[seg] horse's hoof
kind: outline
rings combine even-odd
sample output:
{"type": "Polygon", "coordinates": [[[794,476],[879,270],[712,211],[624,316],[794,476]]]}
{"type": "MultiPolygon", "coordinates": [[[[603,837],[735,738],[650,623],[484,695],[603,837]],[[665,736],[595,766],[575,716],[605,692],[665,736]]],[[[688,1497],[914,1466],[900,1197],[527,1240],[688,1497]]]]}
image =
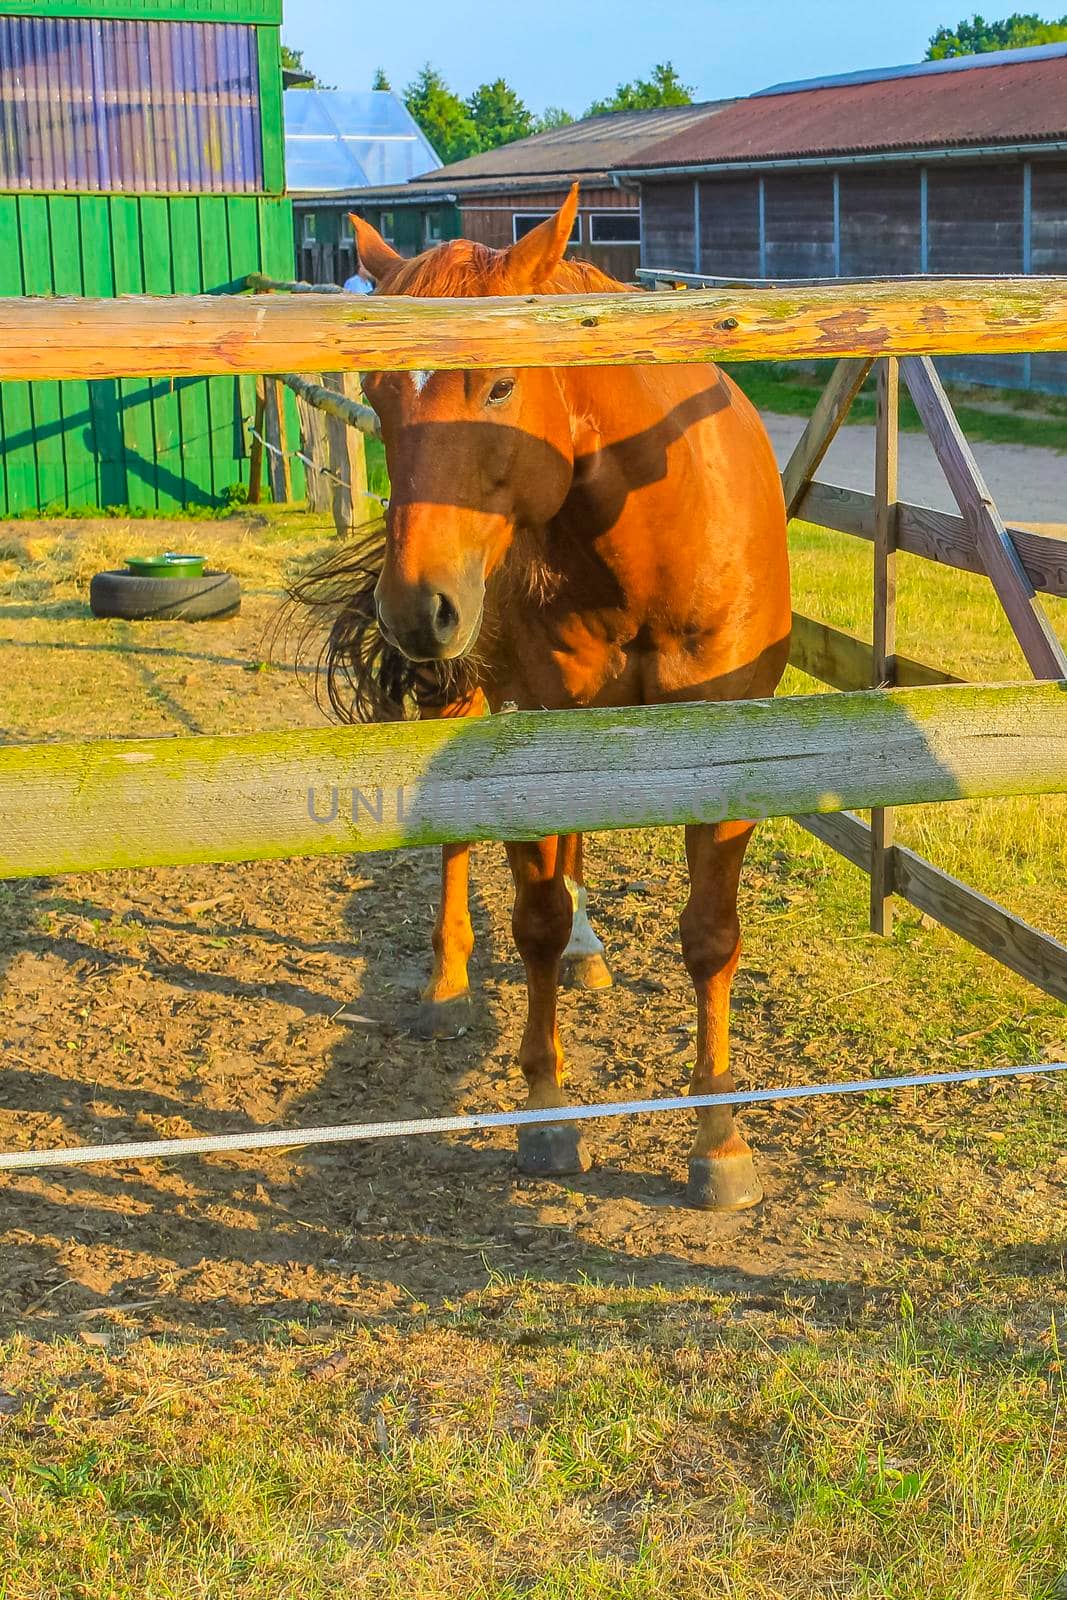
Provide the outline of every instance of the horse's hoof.
{"type": "Polygon", "coordinates": [[[689,1158],[686,1203],[693,1208],[729,1212],[747,1209],[760,1204],[765,1194],[755,1170],[752,1156],[747,1152],[713,1158],[689,1158]]]}
{"type": "Polygon", "coordinates": [[[532,1176],[548,1176],[584,1173],[592,1167],[592,1158],[585,1141],[574,1124],[562,1123],[521,1124],[518,1130],[518,1163],[521,1173],[532,1176]]]}
{"type": "Polygon", "coordinates": [[[562,981],[568,987],[590,991],[607,989],[613,986],[613,976],[603,956],[598,954],[564,959],[562,967],[562,981]]]}
{"type": "Polygon", "coordinates": [[[443,1001],[421,1001],[414,1021],[414,1031],[418,1037],[426,1039],[441,1039],[454,1038],[468,1030],[471,1021],[472,1005],[469,990],[443,1001]]]}

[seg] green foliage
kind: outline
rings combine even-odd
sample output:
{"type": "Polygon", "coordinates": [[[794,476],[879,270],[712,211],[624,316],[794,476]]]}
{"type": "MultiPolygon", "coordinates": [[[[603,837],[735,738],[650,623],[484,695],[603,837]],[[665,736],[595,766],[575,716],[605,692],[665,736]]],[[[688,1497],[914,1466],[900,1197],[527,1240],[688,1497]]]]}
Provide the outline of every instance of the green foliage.
{"type": "Polygon", "coordinates": [[[557,106],[548,106],[536,120],[533,132],[540,132],[571,124],[575,119],[565,108],[557,106]]]}
{"type": "Polygon", "coordinates": [[[618,84],[612,98],[592,102],[586,114],[590,116],[617,111],[652,109],[657,107],[692,104],[693,88],[682,83],[674,66],[669,61],[655,66],[649,79],[636,78],[631,83],[618,84]]]}
{"type": "Polygon", "coordinates": [[[477,128],[466,104],[449,87],[439,72],[427,63],[418,76],[405,90],[404,98],[407,108],[443,162],[448,164],[477,153],[481,149],[477,128]]]}
{"type": "Polygon", "coordinates": [[[304,63],[302,51],[282,43],[280,48],[281,54],[281,65],[283,70],[309,74],[310,82],[296,84],[292,87],[314,89],[331,89],[336,86],[327,84],[318,78],[304,63]]]}
{"type": "Polygon", "coordinates": [[[1067,41],[1067,14],[1057,20],[1045,21],[1035,13],[1014,13],[1000,21],[987,21],[979,14],[963,19],[953,27],[943,26],[931,37],[926,60],[937,60],[993,51],[1017,49],[1067,41]]]}
{"type": "Polygon", "coordinates": [[[479,85],[464,104],[476,128],[480,149],[488,150],[528,136],[535,130],[534,117],[527,106],[502,77],[492,82],[479,85]]]}
{"type": "Polygon", "coordinates": [[[375,71],[371,87],[374,91],[391,91],[392,87],[384,69],[379,66],[375,71]]]}

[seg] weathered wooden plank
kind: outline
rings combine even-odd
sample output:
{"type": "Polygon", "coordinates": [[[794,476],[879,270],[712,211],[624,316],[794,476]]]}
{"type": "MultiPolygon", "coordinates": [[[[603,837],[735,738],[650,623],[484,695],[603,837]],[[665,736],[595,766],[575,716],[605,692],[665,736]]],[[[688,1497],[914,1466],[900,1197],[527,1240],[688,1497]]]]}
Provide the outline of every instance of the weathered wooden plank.
{"type": "Polygon", "coordinates": [[[481,839],[532,838],[554,833],[723,820],[1018,793],[1067,792],[1067,685],[1031,684],[1018,686],[954,686],[728,703],[597,709],[251,735],[41,745],[0,750],[0,877],[174,863],[277,858],[481,839]]]}
{"type": "Polygon", "coordinates": [[[380,437],[380,420],[372,408],[348,396],[342,391],[317,383],[305,376],[291,373],[280,373],[275,376],[309,405],[348,424],[352,428],[376,437],[380,437]]]}
{"type": "MultiPolygon", "coordinates": [[[[897,549],[960,570],[986,575],[977,547],[973,529],[960,515],[898,500],[897,523],[897,549]]],[[[870,540],[874,537],[874,496],[869,493],[814,480],[806,489],[794,514],[799,519],[870,540]]],[[[1035,590],[1067,597],[1067,540],[1011,526],[1007,530],[1035,590]]]]}
{"type": "Polygon", "coordinates": [[[301,449],[305,458],[305,491],[308,510],[321,515],[330,511],[333,498],[332,484],[324,469],[328,467],[327,420],[323,411],[310,404],[298,390],[296,400],[301,432],[301,449]]]}
{"type": "MultiPolygon", "coordinates": [[[[789,664],[836,689],[855,690],[867,688],[871,684],[874,670],[874,653],[871,645],[857,636],[801,614],[793,612],[789,664]]],[[[917,687],[963,682],[959,677],[898,654],[896,660],[898,686],[917,687]]]]}
{"type": "MultiPolygon", "coordinates": [[[[875,435],[875,509],[872,687],[887,687],[896,682],[896,531],[898,476],[899,368],[895,357],[886,357],[879,362],[875,435]]],[[[894,817],[891,808],[875,807],[871,814],[870,919],[871,931],[888,937],[892,930],[894,817]]]]}
{"type": "Polygon", "coordinates": [[[907,358],[902,368],[907,385],[960,509],[975,531],[977,552],[998,595],[1030,667],[1036,677],[1058,679],[1067,676],[1067,654],[1053,630],[991,496],[929,357],[907,358]]]}
{"type": "MultiPolygon", "coordinates": [[[[992,900],[933,865],[908,848],[895,845],[895,893],[971,944],[1059,1000],[1067,1001],[1067,946],[1020,919],[992,900]]],[[[800,815],[793,819],[860,869],[866,872],[870,855],[870,828],[861,819],[848,812],[833,815],[800,815]]]]}
{"type": "Polygon", "coordinates": [[[329,464],[332,477],[332,512],[338,537],[345,538],[380,514],[380,504],[369,501],[365,446],[366,419],[367,413],[377,423],[377,415],[362,403],[358,374],[353,373],[325,373],[323,395],[328,397],[323,406],[325,421],[329,464]],[[359,425],[353,425],[353,417],[361,419],[359,425]]]}
{"type": "Polygon", "coordinates": [[[1067,277],[944,281],[749,290],[702,290],[673,294],[618,293],[604,295],[479,298],[466,300],[312,294],[113,299],[3,299],[0,303],[0,380],[251,373],[284,371],[444,369],[821,357],[1045,351],[1067,349],[1067,277]]]}
{"type": "Polygon", "coordinates": [[[823,390],[809,420],[782,473],[783,488],[788,516],[795,515],[797,505],[807,485],[812,479],[868,374],[872,364],[870,358],[850,357],[839,361],[823,390]]]}
{"type": "Polygon", "coordinates": [[[256,382],[256,399],[253,422],[253,429],[249,455],[249,479],[248,504],[259,504],[261,497],[263,470],[263,445],[266,410],[265,381],[261,375],[256,382]]]}

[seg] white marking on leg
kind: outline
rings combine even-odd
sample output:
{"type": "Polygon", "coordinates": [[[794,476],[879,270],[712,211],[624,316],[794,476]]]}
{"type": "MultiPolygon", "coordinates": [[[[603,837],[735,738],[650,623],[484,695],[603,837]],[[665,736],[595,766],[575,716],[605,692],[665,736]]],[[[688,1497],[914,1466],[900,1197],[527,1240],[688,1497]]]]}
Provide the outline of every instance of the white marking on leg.
{"type": "Polygon", "coordinates": [[[565,877],[565,883],[572,902],[572,925],[570,939],[561,959],[579,959],[604,954],[605,947],[593,931],[587,915],[587,892],[585,887],[578,884],[569,877],[565,877]]]}
{"type": "Polygon", "coordinates": [[[415,390],[416,395],[421,394],[425,386],[433,375],[432,371],[416,370],[412,370],[409,375],[415,390]]]}

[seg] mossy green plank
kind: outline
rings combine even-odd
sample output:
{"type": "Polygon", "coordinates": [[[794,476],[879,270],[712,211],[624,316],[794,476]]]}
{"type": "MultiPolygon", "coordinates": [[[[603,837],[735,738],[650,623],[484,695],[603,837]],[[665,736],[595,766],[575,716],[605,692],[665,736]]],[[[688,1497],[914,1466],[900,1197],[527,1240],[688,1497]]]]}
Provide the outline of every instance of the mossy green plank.
{"type": "Polygon", "coordinates": [[[113,17],[160,20],[226,22],[279,26],[282,19],[281,0],[174,0],[170,3],[155,3],[151,0],[5,0],[3,10],[9,14],[42,16],[113,17]]]}
{"type": "MultiPolygon", "coordinates": [[[[153,426],[150,384],[142,379],[122,377],[117,381],[126,473],[127,503],[134,509],[156,509],[155,443],[153,426]]],[[[117,296],[143,293],[145,288],[141,248],[141,219],[139,198],[132,196],[115,196],[111,198],[110,215],[112,255],[114,267],[113,293],[117,296]]]]}
{"type": "Polygon", "coordinates": [[[260,27],[257,32],[261,122],[261,146],[264,190],[269,194],[281,194],[285,188],[284,133],[283,128],[283,91],[280,52],[281,45],[280,28],[260,27]]]}
{"type": "MultiPolygon", "coordinates": [[[[2,446],[3,481],[6,511],[15,513],[36,507],[38,502],[36,455],[34,451],[30,385],[23,382],[8,382],[0,386],[0,419],[2,446]]],[[[13,195],[0,195],[0,236],[7,242],[0,252],[0,296],[20,296],[23,292],[21,261],[18,247],[19,227],[19,198],[13,195]]]]}
{"type": "MultiPolygon", "coordinates": [[[[183,503],[208,504],[213,498],[208,379],[181,379],[176,387],[180,431],[183,486],[183,503]]],[[[191,196],[170,200],[171,266],[174,293],[202,293],[205,288],[201,256],[201,212],[199,199],[191,196]]]]}
{"type": "MultiPolygon", "coordinates": [[[[156,504],[161,511],[174,511],[186,502],[178,397],[175,379],[156,379],[150,386],[154,444],[154,477],[156,504]]],[[[176,292],[174,280],[170,212],[174,202],[168,197],[145,196],[140,204],[142,255],[145,291],[154,295],[168,295],[176,292]]]]}
{"type": "MultiPolygon", "coordinates": [[[[60,386],[57,382],[41,382],[31,385],[30,402],[37,464],[38,502],[42,508],[66,503],[66,478],[60,386]]],[[[49,216],[50,198],[43,195],[29,195],[20,197],[19,214],[23,293],[30,295],[48,296],[54,293],[53,242],[49,216]]],[[[69,242],[56,239],[57,249],[69,249],[69,242]]]]}
{"type": "MultiPolygon", "coordinates": [[[[84,381],[67,380],[59,385],[62,422],[61,444],[65,463],[66,505],[89,508],[98,504],[99,480],[95,455],[92,445],[93,434],[89,384],[84,381]]],[[[58,295],[85,295],[79,197],[75,195],[54,195],[49,197],[49,220],[53,249],[52,289],[58,295]]]]}
{"type": "MultiPolygon", "coordinates": [[[[239,473],[232,463],[232,441],[233,381],[225,377],[215,377],[205,381],[204,390],[205,427],[204,452],[210,464],[210,473],[204,489],[217,501],[223,496],[228,485],[238,479],[239,473]]],[[[224,196],[200,196],[197,201],[199,217],[199,246],[203,291],[209,293],[224,293],[233,280],[230,232],[230,201],[224,196]]]]}
{"type": "MultiPolygon", "coordinates": [[[[91,447],[98,479],[98,506],[127,505],[128,496],[119,380],[93,380],[88,385],[91,416],[91,447]]],[[[83,195],[79,199],[79,214],[83,292],[89,297],[110,298],[114,293],[114,277],[112,257],[111,197],[83,195]]]]}
{"type": "Polygon", "coordinates": [[[0,877],[113,868],[344,853],[482,839],[521,839],[577,831],[698,823],[1020,794],[1067,793],[1067,684],[1032,683],[1021,685],[962,685],[735,702],[519,713],[498,717],[227,736],[19,746],[0,751],[0,877]]]}

